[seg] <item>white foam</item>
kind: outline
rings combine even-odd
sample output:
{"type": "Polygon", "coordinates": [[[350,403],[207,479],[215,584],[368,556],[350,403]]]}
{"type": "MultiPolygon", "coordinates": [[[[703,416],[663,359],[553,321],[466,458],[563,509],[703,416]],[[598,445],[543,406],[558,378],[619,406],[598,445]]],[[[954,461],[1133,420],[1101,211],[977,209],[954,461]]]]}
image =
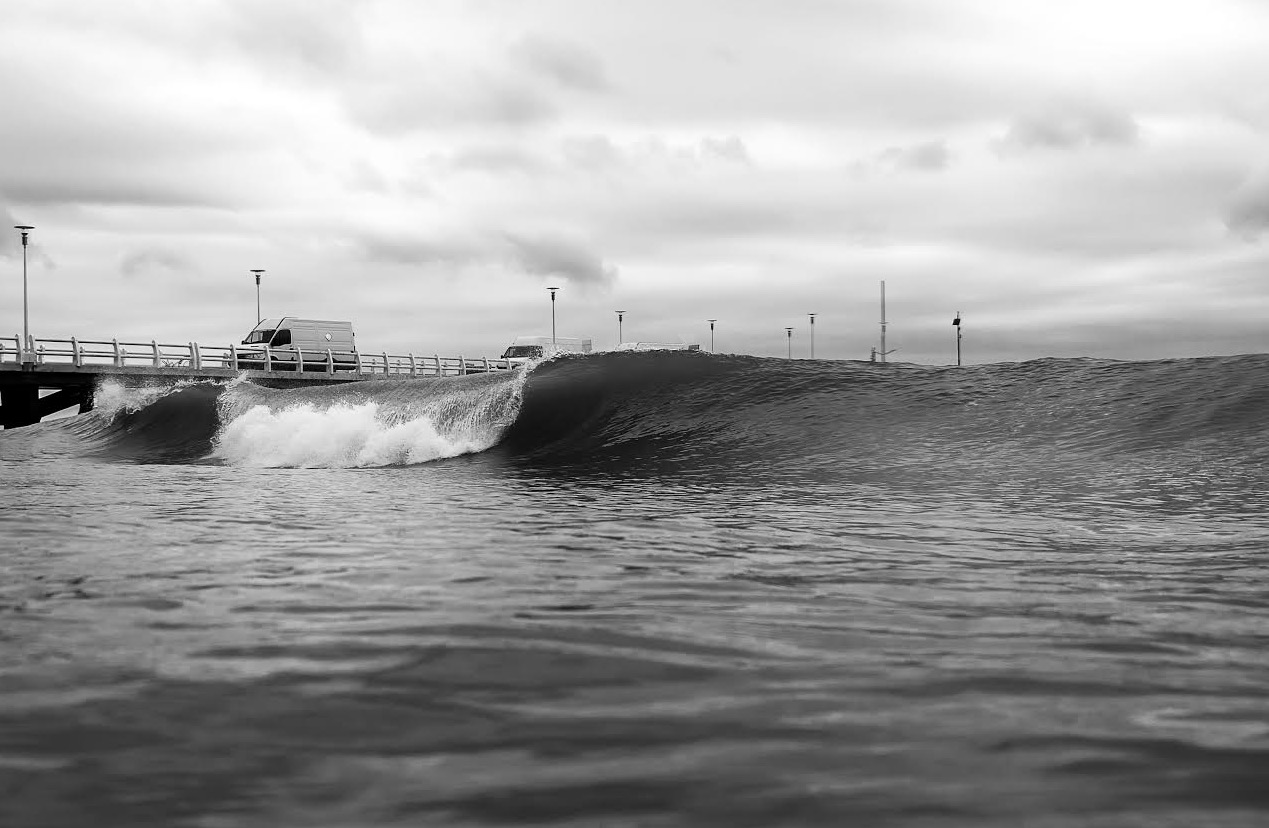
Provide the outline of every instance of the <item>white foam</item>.
{"type": "Polygon", "coordinates": [[[222,428],[213,455],[233,465],[264,467],[340,468],[414,464],[486,450],[498,440],[500,428],[483,434],[463,433],[446,436],[441,434],[425,414],[396,423],[380,418],[377,402],[358,404],[337,404],[322,409],[306,403],[275,411],[264,405],[254,405],[222,428]]]}

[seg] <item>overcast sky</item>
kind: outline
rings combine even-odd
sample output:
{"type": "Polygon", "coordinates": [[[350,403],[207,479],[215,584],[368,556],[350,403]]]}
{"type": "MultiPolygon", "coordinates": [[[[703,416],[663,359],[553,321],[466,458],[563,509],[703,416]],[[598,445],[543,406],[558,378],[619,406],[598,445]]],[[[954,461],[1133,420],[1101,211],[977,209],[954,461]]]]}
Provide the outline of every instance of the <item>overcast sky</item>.
{"type": "MultiPolygon", "coordinates": [[[[622,308],[625,339],[709,342],[708,318],[717,318],[717,350],[783,356],[790,325],[795,357],[808,353],[808,313],[816,312],[816,356],[865,360],[878,338],[879,282],[885,279],[891,360],[954,362],[953,314],[963,312],[966,361],[997,362],[1052,356],[1151,358],[1269,351],[1269,4],[1258,0],[638,0],[427,0],[5,0],[0,18],[0,220],[37,226],[29,253],[31,333],[41,336],[221,343],[240,340],[257,319],[251,268],[264,268],[263,314],[352,319],[362,350],[496,356],[514,335],[551,333],[548,286],[558,285],[557,332],[614,346],[622,308]]],[[[21,332],[21,251],[16,230],[0,235],[0,330],[21,332]]]]}

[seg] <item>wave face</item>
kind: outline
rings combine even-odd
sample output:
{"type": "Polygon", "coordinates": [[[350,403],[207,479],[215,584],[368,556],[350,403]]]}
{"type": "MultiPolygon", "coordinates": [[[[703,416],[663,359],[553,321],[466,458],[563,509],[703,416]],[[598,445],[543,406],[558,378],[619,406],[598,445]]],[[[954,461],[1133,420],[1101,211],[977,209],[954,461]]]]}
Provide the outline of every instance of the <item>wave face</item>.
{"type": "Polygon", "coordinates": [[[108,382],[98,389],[93,413],[65,421],[98,455],[140,462],[219,462],[244,466],[343,467],[406,465],[480,452],[525,465],[632,472],[790,475],[795,477],[947,481],[963,476],[1026,476],[1026,472],[1087,471],[1089,464],[1149,460],[1161,476],[1167,464],[1208,464],[1257,474],[1266,456],[1269,358],[1262,355],[1148,362],[1055,359],[961,368],[771,359],[686,352],[631,352],[558,357],[522,371],[453,378],[390,379],[279,390],[244,381],[139,387],[108,382]]]}

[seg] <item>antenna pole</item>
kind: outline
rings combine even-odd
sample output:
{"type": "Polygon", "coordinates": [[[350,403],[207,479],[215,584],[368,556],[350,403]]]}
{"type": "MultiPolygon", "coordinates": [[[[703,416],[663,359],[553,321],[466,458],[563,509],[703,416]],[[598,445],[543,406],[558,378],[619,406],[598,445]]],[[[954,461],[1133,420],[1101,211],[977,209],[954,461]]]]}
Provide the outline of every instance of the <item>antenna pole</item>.
{"type": "Polygon", "coordinates": [[[957,363],[958,368],[962,364],[961,353],[961,340],[962,336],[961,321],[961,312],[958,310],[952,324],[956,329],[956,341],[957,363]]]}

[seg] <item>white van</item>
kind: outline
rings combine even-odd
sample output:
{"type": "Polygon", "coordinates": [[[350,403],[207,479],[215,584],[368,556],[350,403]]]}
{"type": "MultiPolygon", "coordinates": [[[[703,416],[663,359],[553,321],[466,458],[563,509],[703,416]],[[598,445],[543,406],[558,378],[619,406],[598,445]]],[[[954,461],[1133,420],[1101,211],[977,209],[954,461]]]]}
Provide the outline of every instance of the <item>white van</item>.
{"type": "Polygon", "coordinates": [[[696,351],[700,350],[700,345],[696,344],[661,342],[625,342],[619,344],[613,349],[617,351],[643,351],[666,350],[683,350],[696,351]]]}
{"type": "Polygon", "coordinates": [[[351,370],[357,363],[355,340],[351,322],[283,317],[262,320],[241,343],[250,349],[238,353],[238,367],[250,369],[264,368],[266,360],[274,370],[294,370],[296,363],[302,355],[305,370],[325,370],[328,351],[336,369],[351,370]]]}
{"type": "Polygon", "coordinates": [[[501,358],[520,363],[533,359],[553,356],[560,353],[592,353],[592,340],[588,338],[566,337],[553,337],[549,336],[524,336],[516,337],[503,353],[501,358]]]}

